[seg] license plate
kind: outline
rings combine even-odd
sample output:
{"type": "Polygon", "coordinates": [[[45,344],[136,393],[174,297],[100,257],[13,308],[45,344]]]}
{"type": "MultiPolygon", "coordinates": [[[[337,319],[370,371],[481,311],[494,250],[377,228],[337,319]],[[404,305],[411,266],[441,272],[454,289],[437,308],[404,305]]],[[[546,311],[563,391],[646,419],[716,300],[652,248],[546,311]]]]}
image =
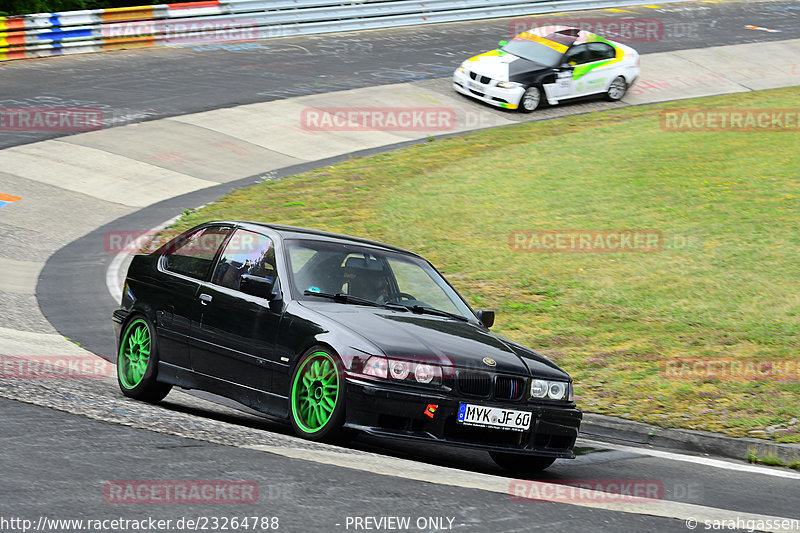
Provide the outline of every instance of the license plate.
{"type": "Polygon", "coordinates": [[[480,85],[476,84],[475,82],[469,81],[467,83],[468,88],[480,89],[480,85]]]}
{"type": "Polygon", "coordinates": [[[495,428],[516,431],[524,431],[530,428],[532,415],[531,412],[474,405],[461,403],[459,409],[457,421],[465,425],[483,427],[495,428]]]}

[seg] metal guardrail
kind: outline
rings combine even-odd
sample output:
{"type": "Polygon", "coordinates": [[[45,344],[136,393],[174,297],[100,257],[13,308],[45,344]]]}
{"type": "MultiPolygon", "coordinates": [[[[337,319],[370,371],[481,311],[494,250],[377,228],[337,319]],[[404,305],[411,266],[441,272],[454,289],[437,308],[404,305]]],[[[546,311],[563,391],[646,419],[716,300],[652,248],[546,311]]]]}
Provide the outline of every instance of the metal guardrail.
{"type": "Polygon", "coordinates": [[[567,0],[545,1],[516,0],[310,0],[211,0],[185,3],[0,17],[0,61],[126,48],[190,44],[201,44],[392,27],[525,15],[550,12],[611,7],[641,3],[634,0],[567,0]]]}

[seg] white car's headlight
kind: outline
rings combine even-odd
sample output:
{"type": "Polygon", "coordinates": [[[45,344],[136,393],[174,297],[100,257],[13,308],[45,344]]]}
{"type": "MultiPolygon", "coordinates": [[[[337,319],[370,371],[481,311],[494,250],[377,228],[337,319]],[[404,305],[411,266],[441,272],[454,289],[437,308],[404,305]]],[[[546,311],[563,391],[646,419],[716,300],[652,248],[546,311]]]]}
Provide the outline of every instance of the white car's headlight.
{"type": "Polygon", "coordinates": [[[457,69],[457,71],[462,73],[466,73],[466,68],[465,70],[464,66],[459,66],[457,69]]]}
{"type": "Polygon", "coordinates": [[[521,84],[514,82],[510,82],[502,81],[497,84],[497,86],[501,88],[505,88],[509,89],[519,87],[520,85],[521,84]]]}

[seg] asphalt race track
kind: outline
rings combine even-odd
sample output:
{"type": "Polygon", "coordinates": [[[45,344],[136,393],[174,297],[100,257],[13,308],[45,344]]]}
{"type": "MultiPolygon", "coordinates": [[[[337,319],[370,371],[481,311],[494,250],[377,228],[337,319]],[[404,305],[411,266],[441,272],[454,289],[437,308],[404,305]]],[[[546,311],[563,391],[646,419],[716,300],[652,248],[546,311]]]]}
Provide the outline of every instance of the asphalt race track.
{"type": "MultiPolygon", "coordinates": [[[[639,531],[739,530],[800,531],[797,472],[671,450],[656,450],[627,443],[579,440],[575,461],[559,461],[534,481],[568,484],[581,479],[656,487],[651,499],[622,501],[604,495],[536,501],[515,499],[513,494],[545,489],[497,469],[486,453],[360,437],[345,449],[293,438],[290,429],[216,397],[174,390],[158,407],[131,401],[119,394],[111,364],[105,378],[77,380],[0,379],[0,531],[21,531],[19,517],[44,531],[102,530],[47,522],[51,519],[171,519],[169,528],[108,528],[104,530],[195,530],[185,520],[266,517],[270,526],[246,529],[298,532],[375,531],[639,531]],[[258,487],[256,503],[126,504],[109,496],[109,485],[122,480],[238,480],[258,487]],[[388,517],[408,518],[408,527],[397,527],[388,517]],[[766,523],[776,517],[795,520],[786,524],[766,523]]],[[[257,124],[273,113],[273,124],[290,124],[286,116],[305,105],[382,101],[414,102],[434,99],[481,116],[481,127],[517,122],[521,116],[484,107],[453,95],[446,78],[461,60],[509,36],[509,19],[388,30],[21,61],[0,64],[0,107],[68,106],[100,108],[107,127],[100,131],[51,140],[56,133],[0,131],[0,167],[0,193],[17,194],[23,200],[0,208],[0,356],[58,354],[83,358],[96,354],[111,360],[115,348],[109,320],[123,265],[102,246],[107,232],[154,228],[185,210],[211,201],[232,188],[286,175],[349,157],[416,142],[417,136],[375,134],[317,138],[314,148],[292,150],[280,144],[304,145],[315,139],[287,126],[285,132],[257,124]]],[[[664,31],[658,41],[630,43],[653,60],[646,80],[668,80],[664,65],[695,64],[707,73],[726,60],[725,50],[736,45],[738,75],[712,83],[654,88],[630,95],[623,104],[589,101],[563,106],[525,118],[534,120],[668,99],[800,84],[800,5],[788,1],[736,2],[706,1],[568,14],[565,18],[635,17],[662,20],[664,31]],[[714,47],[707,65],[696,50],[714,47]],[[748,24],[780,31],[744,29],[748,24]]]]}
{"type": "MultiPolygon", "coordinates": [[[[47,59],[0,63],[0,106],[20,107],[39,106],[95,107],[103,111],[106,125],[111,126],[257,102],[378,85],[435,79],[450,75],[459,62],[479,51],[492,49],[500,39],[506,39],[520,18],[512,18],[386,30],[273,39],[248,43],[216,43],[194,46],[67,56],[54,61],[47,59]],[[37,94],[31,94],[30,87],[38,87],[37,94]]],[[[761,2],[707,2],[663,4],[656,8],[624,8],[621,13],[604,10],[565,14],[563,18],[578,17],[614,20],[623,17],[662,21],[654,40],[630,42],[640,53],[647,53],[799,38],[800,12],[792,1],[761,2]],[[745,29],[748,24],[781,31],[774,32],[745,29]]],[[[41,133],[0,132],[0,148],[47,138],[41,133]]],[[[554,16],[540,15],[530,20],[554,21],[554,16]]]]}

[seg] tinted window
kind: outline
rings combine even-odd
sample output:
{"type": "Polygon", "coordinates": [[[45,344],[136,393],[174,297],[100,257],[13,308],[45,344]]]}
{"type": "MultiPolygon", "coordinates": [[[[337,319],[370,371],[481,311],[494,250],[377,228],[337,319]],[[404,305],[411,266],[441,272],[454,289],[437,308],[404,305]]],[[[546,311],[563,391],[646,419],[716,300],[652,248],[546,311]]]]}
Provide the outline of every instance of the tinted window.
{"type": "Polygon", "coordinates": [[[607,44],[603,43],[590,43],[587,45],[590,55],[592,61],[596,61],[612,59],[616,56],[614,48],[607,44]]]}
{"type": "Polygon", "coordinates": [[[206,279],[216,254],[223,242],[230,232],[230,228],[211,227],[202,229],[180,237],[174,242],[167,246],[163,266],[169,271],[201,280],[206,279]]]}
{"type": "Polygon", "coordinates": [[[307,292],[340,293],[359,297],[381,304],[389,302],[410,305],[432,307],[474,319],[469,308],[439,274],[426,262],[412,256],[387,250],[366,247],[353,243],[333,243],[321,241],[286,240],[286,244],[290,266],[293,292],[298,299],[318,299],[303,293],[307,292]]]}
{"type": "Polygon", "coordinates": [[[236,231],[226,245],[214,273],[212,283],[239,291],[242,277],[246,274],[252,276],[265,278],[272,282],[276,276],[275,259],[275,251],[271,238],[249,231],[240,229],[236,231]]]}
{"type": "Polygon", "coordinates": [[[564,56],[564,63],[573,64],[577,65],[586,63],[591,61],[591,56],[586,44],[582,44],[572,47],[564,56]]]}

